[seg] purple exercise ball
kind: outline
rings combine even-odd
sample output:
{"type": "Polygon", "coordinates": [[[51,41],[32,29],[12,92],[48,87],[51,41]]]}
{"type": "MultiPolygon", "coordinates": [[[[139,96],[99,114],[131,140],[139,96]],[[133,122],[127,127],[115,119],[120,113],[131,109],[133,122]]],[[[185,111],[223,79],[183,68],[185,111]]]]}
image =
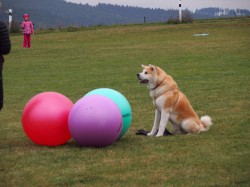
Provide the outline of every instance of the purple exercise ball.
{"type": "Polygon", "coordinates": [[[79,144],[83,146],[102,147],[110,145],[115,142],[119,135],[122,129],[122,116],[120,110],[116,104],[110,99],[104,96],[98,95],[92,95],[81,98],[77,101],[70,112],[68,121],[69,127],[70,132],[74,140],[79,144]]]}

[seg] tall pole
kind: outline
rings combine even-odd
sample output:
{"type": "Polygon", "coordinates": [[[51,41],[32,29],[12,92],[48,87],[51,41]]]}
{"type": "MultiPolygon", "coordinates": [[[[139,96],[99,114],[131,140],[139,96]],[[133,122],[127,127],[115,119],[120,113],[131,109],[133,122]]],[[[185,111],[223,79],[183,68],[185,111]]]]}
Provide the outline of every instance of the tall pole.
{"type": "Polygon", "coordinates": [[[12,18],[12,9],[9,9],[9,30],[11,28],[12,18]]]}
{"type": "Polygon", "coordinates": [[[179,21],[182,22],[182,11],[181,4],[181,0],[179,0],[179,21]]]}
{"type": "Polygon", "coordinates": [[[0,0],[0,13],[2,9],[2,0],[0,0]]]}

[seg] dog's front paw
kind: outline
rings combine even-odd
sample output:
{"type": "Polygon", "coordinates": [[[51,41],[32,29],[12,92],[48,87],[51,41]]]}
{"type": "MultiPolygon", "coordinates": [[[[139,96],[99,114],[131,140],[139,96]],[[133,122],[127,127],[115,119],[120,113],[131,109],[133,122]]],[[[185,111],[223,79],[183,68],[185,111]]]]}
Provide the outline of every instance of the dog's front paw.
{"type": "Polygon", "coordinates": [[[157,134],[156,137],[160,137],[164,135],[161,134],[157,134]]]}
{"type": "Polygon", "coordinates": [[[154,133],[151,132],[146,135],[148,136],[154,136],[154,133]]]}

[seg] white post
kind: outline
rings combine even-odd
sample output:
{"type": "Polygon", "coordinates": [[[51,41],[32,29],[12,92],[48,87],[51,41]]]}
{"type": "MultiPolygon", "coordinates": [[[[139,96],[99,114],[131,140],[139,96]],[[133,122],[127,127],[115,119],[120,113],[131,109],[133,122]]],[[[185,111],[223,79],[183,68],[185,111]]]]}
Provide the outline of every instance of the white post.
{"type": "Polygon", "coordinates": [[[12,9],[9,9],[9,30],[11,28],[12,18],[12,9]]]}
{"type": "Polygon", "coordinates": [[[181,4],[181,0],[179,0],[179,21],[182,22],[182,11],[181,4]]]}

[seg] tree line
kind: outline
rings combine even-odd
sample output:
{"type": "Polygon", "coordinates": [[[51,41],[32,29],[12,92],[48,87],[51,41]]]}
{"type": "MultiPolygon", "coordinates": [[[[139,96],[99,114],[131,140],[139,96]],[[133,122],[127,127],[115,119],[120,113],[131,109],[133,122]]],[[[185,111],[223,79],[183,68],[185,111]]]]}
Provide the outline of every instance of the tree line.
{"type": "MultiPolygon", "coordinates": [[[[166,22],[170,19],[178,18],[178,6],[176,10],[171,9],[167,10],[136,7],[105,4],[101,3],[95,6],[91,6],[87,4],[77,4],[66,2],[63,0],[2,0],[2,6],[0,10],[0,20],[8,21],[8,15],[5,11],[10,8],[13,9],[13,20],[19,24],[22,20],[22,15],[26,13],[30,14],[30,18],[34,23],[36,28],[56,28],[72,26],[78,27],[85,26],[107,25],[122,24],[127,24],[161,22],[166,22]]],[[[188,15],[195,19],[226,17],[243,16],[250,15],[249,10],[244,10],[240,9],[236,10],[232,10],[216,8],[206,8],[192,12],[188,10],[183,10],[184,15],[188,15]]]]}

